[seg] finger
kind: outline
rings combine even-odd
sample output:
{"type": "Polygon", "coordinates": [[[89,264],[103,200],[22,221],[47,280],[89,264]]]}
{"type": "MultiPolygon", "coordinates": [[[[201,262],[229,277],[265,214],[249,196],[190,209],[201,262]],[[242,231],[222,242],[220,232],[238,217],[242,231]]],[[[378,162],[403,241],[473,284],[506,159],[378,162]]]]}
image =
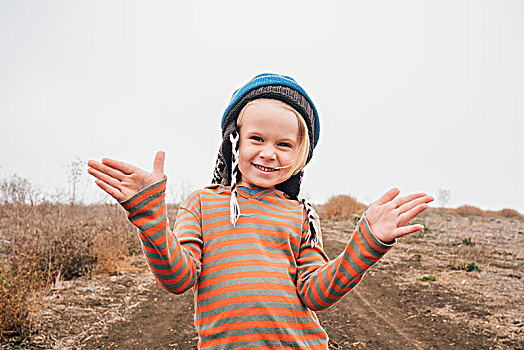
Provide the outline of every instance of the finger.
{"type": "Polygon", "coordinates": [[[121,182],[117,179],[109,175],[94,168],[88,168],[88,173],[95,177],[99,180],[115,188],[120,188],[121,186],[121,182]]]}
{"type": "Polygon", "coordinates": [[[429,196],[425,196],[410,201],[402,205],[398,208],[399,213],[404,213],[420,204],[424,203],[428,203],[434,200],[433,197],[429,196]]]}
{"type": "Polygon", "coordinates": [[[135,166],[127,163],[112,159],[108,158],[105,158],[101,160],[103,164],[113,169],[115,169],[126,175],[130,175],[140,169],[135,166]]]}
{"type": "MultiPolygon", "coordinates": [[[[120,171],[116,169],[106,165],[102,163],[91,160],[89,161],[88,162],[88,166],[108,175],[120,181],[124,178],[125,175],[120,171]]],[[[89,173],[89,168],[88,171],[89,173]]]]}
{"type": "Polygon", "coordinates": [[[424,229],[424,226],[419,224],[415,225],[413,225],[397,228],[394,232],[394,234],[395,238],[398,238],[408,234],[410,234],[418,231],[424,229]]]}
{"type": "Polygon", "coordinates": [[[413,193],[415,194],[411,194],[404,196],[398,198],[393,201],[393,204],[395,208],[398,208],[404,204],[414,200],[422,197],[427,196],[427,194],[423,193],[413,193]]]}
{"type": "Polygon", "coordinates": [[[119,202],[125,200],[124,195],[116,188],[115,188],[100,180],[95,180],[95,182],[98,186],[112,197],[119,201],[119,202]]]}
{"type": "Polygon", "coordinates": [[[375,203],[379,205],[382,205],[387,203],[394,199],[400,192],[398,188],[392,188],[380,197],[375,203]]]}
{"type": "Polygon", "coordinates": [[[156,154],[154,161],[153,168],[153,175],[159,175],[163,178],[164,172],[165,152],[163,151],[158,151],[156,154]]]}
{"type": "Polygon", "coordinates": [[[425,203],[421,203],[423,204],[420,204],[414,208],[402,214],[398,217],[397,224],[398,227],[404,226],[417,216],[418,214],[428,208],[428,205],[425,203]]]}

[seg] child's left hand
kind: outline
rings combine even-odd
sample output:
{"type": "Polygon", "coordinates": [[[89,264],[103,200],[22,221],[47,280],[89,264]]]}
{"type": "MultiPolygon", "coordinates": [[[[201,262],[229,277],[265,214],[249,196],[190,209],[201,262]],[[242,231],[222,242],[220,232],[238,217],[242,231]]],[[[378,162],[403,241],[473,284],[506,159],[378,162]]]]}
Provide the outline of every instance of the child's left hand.
{"type": "Polygon", "coordinates": [[[374,235],[381,241],[385,243],[393,242],[396,238],[424,229],[423,225],[417,224],[416,225],[404,226],[421,212],[428,208],[427,203],[433,201],[433,197],[429,196],[424,193],[418,193],[396,198],[400,192],[397,188],[393,188],[380,197],[378,200],[372,203],[366,212],[366,218],[374,235]]]}

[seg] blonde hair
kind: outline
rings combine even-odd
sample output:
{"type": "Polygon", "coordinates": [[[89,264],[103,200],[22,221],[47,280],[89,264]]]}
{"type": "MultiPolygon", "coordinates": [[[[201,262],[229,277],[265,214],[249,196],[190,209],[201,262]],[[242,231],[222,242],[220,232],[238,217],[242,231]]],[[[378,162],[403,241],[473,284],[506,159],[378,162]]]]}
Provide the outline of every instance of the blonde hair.
{"type": "Polygon", "coordinates": [[[299,136],[298,134],[299,141],[297,157],[295,162],[290,171],[291,175],[296,175],[306,164],[310,146],[310,141],[309,134],[306,122],[299,112],[289,105],[279,100],[265,98],[253,100],[246,104],[239,113],[237,120],[237,125],[240,129],[243,120],[245,111],[247,107],[256,103],[263,101],[274,103],[279,105],[293,112],[298,119],[299,131],[299,136]]]}

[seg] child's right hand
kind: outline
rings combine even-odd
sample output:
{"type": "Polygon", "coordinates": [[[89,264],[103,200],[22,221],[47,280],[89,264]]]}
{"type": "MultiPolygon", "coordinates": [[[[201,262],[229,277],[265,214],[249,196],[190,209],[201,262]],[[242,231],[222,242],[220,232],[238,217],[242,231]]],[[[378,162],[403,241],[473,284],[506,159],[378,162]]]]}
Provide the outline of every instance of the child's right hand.
{"type": "Polygon", "coordinates": [[[141,190],[163,179],[164,177],[164,167],[165,153],[162,151],[158,151],[154,160],[153,171],[150,173],[130,164],[111,159],[105,158],[100,162],[92,160],[88,161],[88,173],[97,178],[95,182],[101,189],[120,202],[130,198],[141,190]]]}

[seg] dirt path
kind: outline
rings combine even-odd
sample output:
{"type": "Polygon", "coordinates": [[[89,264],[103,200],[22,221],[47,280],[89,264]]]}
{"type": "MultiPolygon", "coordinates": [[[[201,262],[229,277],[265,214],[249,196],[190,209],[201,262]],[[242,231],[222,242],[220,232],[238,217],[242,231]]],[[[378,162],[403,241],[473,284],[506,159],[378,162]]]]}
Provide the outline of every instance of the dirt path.
{"type": "MultiPolygon", "coordinates": [[[[524,349],[523,314],[524,223],[507,220],[492,221],[483,219],[471,225],[471,218],[426,217],[424,224],[429,228],[424,234],[403,239],[385,258],[369,271],[360,284],[347,296],[331,308],[318,314],[322,324],[330,336],[330,349],[524,349]],[[472,259],[482,267],[481,272],[468,272],[456,269],[457,262],[472,259]],[[473,237],[474,245],[457,244],[467,237],[473,237]],[[434,281],[420,279],[424,274],[436,277],[434,281]]],[[[30,340],[17,346],[3,343],[2,348],[115,349],[196,349],[197,337],[193,325],[193,294],[175,295],[166,292],[156,285],[141,256],[132,271],[116,276],[96,276],[67,283],[60,289],[44,297],[40,310],[33,316],[40,320],[41,332],[30,340]]],[[[338,255],[344,248],[351,231],[350,225],[341,223],[324,223],[325,249],[330,257],[338,255]]]]}

